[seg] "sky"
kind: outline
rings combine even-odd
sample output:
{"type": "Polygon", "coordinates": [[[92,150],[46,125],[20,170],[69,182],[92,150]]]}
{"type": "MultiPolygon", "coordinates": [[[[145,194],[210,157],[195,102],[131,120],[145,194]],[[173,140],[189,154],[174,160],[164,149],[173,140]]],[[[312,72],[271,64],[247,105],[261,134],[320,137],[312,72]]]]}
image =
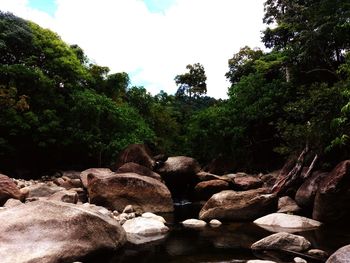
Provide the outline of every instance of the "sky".
{"type": "Polygon", "coordinates": [[[201,63],[204,67],[207,78],[207,95],[217,98],[227,98],[227,88],[231,85],[226,79],[225,74],[228,70],[228,60],[244,46],[264,48],[261,42],[261,31],[266,27],[262,22],[264,0],[0,0],[0,11],[9,11],[20,17],[33,21],[45,28],[49,28],[59,34],[63,40],[69,44],[78,44],[92,61],[102,66],[109,66],[111,73],[122,72],[127,72],[131,79],[131,86],[143,86],[154,95],[163,90],[170,94],[174,94],[177,89],[174,79],[176,75],[186,73],[186,64],[201,63]]]}

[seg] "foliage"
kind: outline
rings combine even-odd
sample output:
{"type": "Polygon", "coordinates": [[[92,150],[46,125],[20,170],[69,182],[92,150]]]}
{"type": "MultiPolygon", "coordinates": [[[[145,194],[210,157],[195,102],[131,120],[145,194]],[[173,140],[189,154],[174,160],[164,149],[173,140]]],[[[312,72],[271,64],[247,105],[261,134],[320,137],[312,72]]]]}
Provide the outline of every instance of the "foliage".
{"type": "Polygon", "coordinates": [[[180,86],[177,92],[177,95],[179,96],[188,95],[191,99],[192,95],[197,97],[203,94],[206,94],[207,90],[206,85],[206,79],[207,79],[204,68],[200,63],[197,63],[192,65],[190,64],[185,67],[187,68],[189,72],[179,75],[176,76],[175,79],[176,84],[180,86]]]}

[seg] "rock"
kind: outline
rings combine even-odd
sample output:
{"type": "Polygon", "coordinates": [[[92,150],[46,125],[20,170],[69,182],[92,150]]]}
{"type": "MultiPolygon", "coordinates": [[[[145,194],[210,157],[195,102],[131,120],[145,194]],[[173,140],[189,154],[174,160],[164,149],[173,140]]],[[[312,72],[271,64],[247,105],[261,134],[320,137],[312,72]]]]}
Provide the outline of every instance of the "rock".
{"type": "Polygon", "coordinates": [[[134,212],[134,209],[132,205],[127,205],[124,209],[122,213],[130,213],[134,212]]]}
{"type": "Polygon", "coordinates": [[[124,174],[113,174],[103,177],[96,177],[92,174],[89,175],[88,191],[91,204],[92,203],[104,206],[112,210],[122,211],[126,205],[131,204],[136,211],[141,213],[145,211],[154,212],[173,212],[173,205],[170,192],[164,184],[155,179],[132,173],[126,173],[124,174]]]}
{"type": "Polygon", "coordinates": [[[313,215],[313,219],[321,221],[327,223],[338,223],[347,222],[350,218],[350,210],[348,206],[350,202],[350,160],[346,160],[338,164],[320,183],[318,191],[317,191],[314,203],[313,215]]]}
{"type": "Polygon", "coordinates": [[[123,164],[121,167],[120,166],[116,172],[117,173],[135,173],[140,175],[149,177],[162,181],[162,179],[160,175],[154,172],[148,168],[135,163],[134,163],[131,162],[123,164]]]}
{"type": "Polygon", "coordinates": [[[207,223],[205,221],[196,219],[188,219],[182,222],[182,224],[183,226],[192,228],[196,228],[205,227],[207,223]]]}
{"type": "Polygon", "coordinates": [[[211,219],[213,220],[209,220],[211,221],[209,222],[210,226],[213,226],[214,227],[222,225],[222,224],[219,220],[215,219],[211,219]]]}
{"type": "Polygon", "coordinates": [[[235,187],[239,190],[243,190],[243,191],[252,189],[256,189],[262,187],[263,183],[257,176],[245,175],[247,176],[239,176],[233,179],[235,187]]]}
{"type": "Polygon", "coordinates": [[[311,177],[305,180],[305,181],[299,188],[296,193],[295,198],[296,203],[301,207],[306,208],[312,209],[314,204],[314,199],[319,186],[319,183],[329,174],[322,172],[317,171],[313,173],[312,173],[311,177]]]}
{"type": "Polygon", "coordinates": [[[57,186],[58,185],[47,183],[38,183],[22,188],[21,191],[24,192],[26,191],[27,193],[26,197],[28,198],[39,197],[48,197],[52,195],[57,192],[66,190],[65,189],[65,188],[57,186]]]}
{"type": "Polygon", "coordinates": [[[220,179],[220,176],[206,172],[202,171],[201,171],[196,174],[196,175],[199,181],[208,181],[213,180],[220,179]]]}
{"type": "Polygon", "coordinates": [[[140,217],[138,217],[127,221],[122,225],[127,234],[128,241],[132,243],[137,244],[153,241],[164,238],[164,236],[169,230],[169,228],[159,221],[155,219],[140,217]]]}
{"type": "Polygon", "coordinates": [[[22,200],[23,198],[22,194],[13,180],[7,176],[2,174],[0,174],[0,206],[2,206],[7,200],[11,198],[16,199],[22,200]]]}
{"type": "Polygon", "coordinates": [[[152,157],[152,153],[151,151],[146,145],[142,144],[131,144],[121,152],[118,156],[115,167],[115,170],[117,170],[124,164],[131,162],[135,163],[148,168],[148,169],[153,170],[153,169],[155,165],[155,161],[152,157]]]}
{"type": "Polygon", "coordinates": [[[54,183],[59,186],[65,188],[67,190],[71,189],[72,188],[78,188],[83,187],[82,183],[80,179],[72,179],[68,177],[64,176],[54,179],[54,183]]]}
{"type": "Polygon", "coordinates": [[[215,219],[227,221],[239,221],[252,220],[276,210],[277,200],[275,195],[269,194],[267,189],[257,189],[242,192],[238,192],[230,190],[225,191],[215,194],[208,200],[199,213],[199,218],[203,220],[208,220],[215,219]]]}
{"type": "Polygon", "coordinates": [[[161,175],[169,189],[173,195],[173,197],[182,197],[193,190],[197,180],[196,175],[199,171],[200,167],[198,163],[195,159],[189,157],[181,156],[174,157],[170,157],[159,167],[155,170],[161,175]]]}
{"type": "Polygon", "coordinates": [[[204,181],[197,184],[194,189],[195,193],[195,196],[200,200],[207,200],[214,194],[220,192],[224,190],[228,190],[229,188],[229,183],[225,181],[216,179],[217,180],[204,181]]]}
{"type": "Polygon", "coordinates": [[[52,195],[49,198],[48,196],[48,200],[65,202],[68,203],[76,204],[78,201],[78,196],[77,192],[70,190],[63,190],[58,192],[57,192],[52,195]]]}
{"type": "Polygon", "coordinates": [[[276,182],[279,174],[280,172],[280,170],[277,170],[267,174],[260,174],[259,177],[263,182],[265,187],[272,188],[276,182]]]}
{"type": "Polygon", "coordinates": [[[280,250],[289,250],[297,252],[301,252],[307,250],[311,245],[311,243],[307,240],[304,237],[288,233],[282,232],[274,234],[273,234],[258,241],[254,243],[251,247],[251,249],[256,250],[269,250],[273,249],[280,250]]]}
{"type": "Polygon", "coordinates": [[[10,198],[12,199],[8,199],[4,205],[4,207],[9,208],[14,207],[20,205],[24,204],[23,203],[17,199],[10,198]]]}
{"type": "Polygon", "coordinates": [[[119,215],[114,217],[122,226],[129,218],[129,215],[125,213],[123,213],[119,215]]]}
{"type": "Polygon", "coordinates": [[[226,157],[220,156],[211,161],[208,165],[205,166],[204,171],[214,174],[219,175],[223,175],[232,172],[235,168],[236,165],[235,165],[234,161],[226,157]]]}
{"type": "Polygon", "coordinates": [[[0,213],[0,244],[0,257],[2,263],[11,263],[40,262],[44,263],[55,262],[72,262],[77,260],[85,262],[85,258],[96,253],[116,250],[122,246],[126,240],[126,236],[124,231],[119,224],[112,219],[96,213],[83,206],[68,204],[68,203],[48,201],[37,201],[15,207],[6,209],[0,213]]]}
{"type": "Polygon", "coordinates": [[[304,217],[295,215],[291,215],[282,213],[273,213],[260,218],[254,221],[254,223],[273,232],[278,232],[282,230],[288,232],[295,232],[304,231],[316,228],[322,224],[320,222],[304,217]]]}
{"type": "Polygon", "coordinates": [[[278,262],[267,260],[249,260],[245,263],[276,263],[278,262]]]}
{"type": "Polygon", "coordinates": [[[145,218],[149,218],[157,220],[165,224],[166,222],[166,220],[161,216],[154,214],[150,212],[145,212],[147,213],[143,213],[141,216],[145,218]]]}
{"type": "Polygon", "coordinates": [[[300,212],[301,209],[296,203],[293,199],[288,196],[284,196],[280,198],[279,197],[278,204],[278,212],[281,213],[296,213],[300,212]]]}
{"type": "Polygon", "coordinates": [[[86,190],[85,190],[82,188],[72,188],[68,191],[75,191],[77,193],[78,197],[78,202],[85,203],[88,201],[87,193],[86,190]]]}
{"type": "Polygon", "coordinates": [[[80,179],[80,176],[81,172],[79,171],[69,170],[71,171],[62,171],[62,173],[61,171],[62,177],[66,177],[70,179],[80,179]]]}
{"type": "Polygon", "coordinates": [[[299,257],[296,257],[293,259],[295,263],[306,263],[308,262],[304,259],[299,257]]]}
{"type": "Polygon", "coordinates": [[[325,261],[328,259],[329,255],[328,253],[322,250],[318,249],[311,249],[307,251],[307,254],[314,257],[318,258],[325,261]]]}
{"type": "Polygon", "coordinates": [[[84,187],[84,188],[88,188],[88,182],[87,178],[89,174],[93,174],[96,177],[105,177],[113,173],[110,169],[106,168],[91,168],[86,170],[85,170],[80,173],[80,178],[82,183],[84,187]]]}
{"type": "Polygon", "coordinates": [[[326,262],[327,263],[349,263],[350,261],[350,245],[347,245],[339,249],[330,256],[326,262]]]}

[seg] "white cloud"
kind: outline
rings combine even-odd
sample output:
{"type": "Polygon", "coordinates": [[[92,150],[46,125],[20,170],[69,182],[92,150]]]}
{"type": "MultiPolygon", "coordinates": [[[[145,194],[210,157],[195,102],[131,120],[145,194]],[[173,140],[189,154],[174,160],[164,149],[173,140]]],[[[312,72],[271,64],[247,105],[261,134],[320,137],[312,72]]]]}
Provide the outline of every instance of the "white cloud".
{"type": "Polygon", "coordinates": [[[161,89],[173,94],[176,90],[174,77],[185,72],[186,64],[203,63],[208,79],[208,95],[216,97],[225,97],[229,84],[226,80],[224,75],[228,70],[227,60],[244,45],[249,45],[253,47],[262,46],[260,42],[260,31],[264,28],[262,21],[264,0],[179,0],[167,10],[162,13],[151,13],[142,0],[56,0],[57,8],[55,15],[51,17],[45,13],[29,8],[26,0],[0,0],[0,9],[11,11],[24,18],[32,20],[42,26],[50,28],[55,31],[66,41],[71,44],[75,43],[82,47],[88,56],[98,64],[110,67],[112,72],[127,71],[132,77],[132,85],[143,85],[154,94],[158,93],[161,89]]]}

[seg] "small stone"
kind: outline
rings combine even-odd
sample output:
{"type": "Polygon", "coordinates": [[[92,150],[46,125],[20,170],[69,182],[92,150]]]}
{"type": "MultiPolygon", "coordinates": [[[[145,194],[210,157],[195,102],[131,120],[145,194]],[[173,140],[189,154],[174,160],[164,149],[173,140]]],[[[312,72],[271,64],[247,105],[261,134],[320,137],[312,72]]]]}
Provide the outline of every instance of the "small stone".
{"type": "Polygon", "coordinates": [[[317,257],[321,259],[327,259],[329,256],[330,255],[326,252],[322,250],[318,249],[309,249],[311,250],[307,251],[307,254],[311,256],[317,257]]]}
{"type": "Polygon", "coordinates": [[[219,220],[215,219],[212,219],[209,223],[212,227],[216,227],[221,225],[222,224],[219,220]]]}
{"type": "Polygon", "coordinates": [[[307,261],[302,258],[298,257],[295,257],[294,260],[295,263],[307,263],[307,261]]]}
{"type": "Polygon", "coordinates": [[[127,217],[127,221],[128,220],[132,219],[136,217],[136,214],[134,213],[128,213],[126,219],[127,217]]]}
{"type": "Polygon", "coordinates": [[[133,206],[132,205],[128,205],[124,208],[123,213],[130,213],[134,212],[133,206]]]}
{"type": "Polygon", "coordinates": [[[114,214],[112,215],[116,217],[120,215],[120,213],[116,210],[115,210],[112,212],[114,214]]]}
{"type": "Polygon", "coordinates": [[[202,220],[194,219],[188,219],[182,222],[182,224],[186,227],[204,227],[206,226],[206,222],[202,220]]]}

